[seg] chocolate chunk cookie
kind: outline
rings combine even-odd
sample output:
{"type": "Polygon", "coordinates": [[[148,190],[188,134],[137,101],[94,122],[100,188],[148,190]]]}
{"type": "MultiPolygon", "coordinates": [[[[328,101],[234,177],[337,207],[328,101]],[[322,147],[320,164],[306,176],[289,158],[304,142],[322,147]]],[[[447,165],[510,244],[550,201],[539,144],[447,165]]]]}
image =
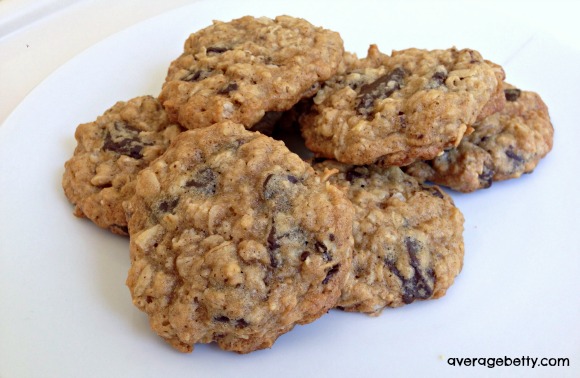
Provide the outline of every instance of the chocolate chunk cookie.
{"type": "Polygon", "coordinates": [[[283,144],[259,133],[247,131],[242,125],[227,121],[205,128],[183,132],[166,153],[137,175],[136,194],[126,205],[129,220],[131,263],[127,281],[135,305],[149,315],[151,327],[172,346],[183,352],[192,352],[194,344],[216,342],[222,349],[245,353],[271,346],[279,336],[291,330],[295,325],[312,322],[335,305],[351,263],[352,233],[352,206],[341,191],[320,178],[309,165],[288,150],[283,144]]]}
{"type": "Polygon", "coordinates": [[[485,61],[478,52],[468,49],[427,50],[413,49],[395,51],[389,56],[379,52],[377,46],[371,45],[367,57],[352,65],[352,69],[325,82],[314,98],[314,107],[300,121],[307,147],[321,157],[333,158],[344,163],[360,165],[376,163],[383,166],[403,166],[418,160],[432,159],[446,149],[457,146],[463,136],[488,104],[487,113],[500,105],[493,105],[504,71],[485,61]]]}
{"type": "Polygon", "coordinates": [[[490,187],[493,181],[498,181],[520,177],[523,174],[532,172],[543,157],[551,150],[553,143],[553,129],[547,107],[538,94],[518,89],[511,85],[505,83],[505,106],[503,110],[487,117],[473,126],[475,131],[463,139],[459,146],[430,161],[415,163],[406,168],[406,172],[422,180],[428,180],[462,192],[472,192],[478,189],[490,187]]]}
{"type": "Polygon", "coordinates": [[[128,235],[127,223],[122,203],[134,194],[134,179],[136,174],[164,152],[175,136],[182,131],[181,127],[168,121],[166,114],[159,102],[151,96],[140,96],[125,102],[118,102],[93,122],[82,124],[77,127],[75,135],[78,144],[71,159],[66,162],[62,182],[65,194],[71,203],[75,205],[74,215],[88,218],[100,227],[106,228],[117,234],[128,235]]]}
{"type": "Polygon", "coordinates": [[[353,263],[337,306],[348,311],[362,312],[378,316],[385,307],[397,307],[418,300],[439,298],[444,295],[462,268],[464,251],[463,238],[463,217],[449,196],[436,186],[425,186],[412,177],[403,173],[399,167],[382,168],[375,165],[365,166],[352,166],[329,160],[313,164],[315,169],[330,177],[329,181],[345,192],[355,208],[353,231],[354,238],[353,263]]]}
{"type": "Polygon", "coordinates": [[[316,27],[304,20],[287,16],[280,16],[273,19],[248,16],[228,22],[218,22],[191,35],[185,43],[183,55],[171,63],[160,98],[171,119],[190,129],[205,127],[220,121],[229,120],[244,124],[248,128],[260,120],[267,111],[279,112],[289,109],[303,97],[313,95],[318,88],[318,83],[328,79],[337,72],[343,56],[343,43],[338,33],[316,27]]]}

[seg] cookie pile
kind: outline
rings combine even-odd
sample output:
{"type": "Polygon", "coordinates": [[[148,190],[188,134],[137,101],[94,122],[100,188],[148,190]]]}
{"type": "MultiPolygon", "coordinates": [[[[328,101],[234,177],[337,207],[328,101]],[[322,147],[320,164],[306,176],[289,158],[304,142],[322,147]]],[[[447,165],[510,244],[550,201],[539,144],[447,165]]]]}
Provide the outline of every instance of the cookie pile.
{"type": "Polygon", "coordinates": [[[297,325],[312,322],[334,308],[377,316],[385,309],[443,296],[463,267],[463,216],[448,194],[430,181],[465,193],[490,186],[493,181],[511,179],[532,171],[552,147],[553,130],[546,106],[537,94],[520,90],[504,82],[504,70],[471,49],[422,50],[414,48],[385,54],[372,44],[365,59],[345,51],[339,34],[294,17],[256,18],[249,16],[227,22],[218,22],[189,36],[182,54],[172,62],[158,98],[145,95],[115,104],[95,121],[78,126],[75,135],[78,144],[71,159],[66,162],[62,185],[68,199],[75,207],[74,214],[120,235],[128,235],[131,261],[127,282],[134,304],[148,315],[152,329],[179,351],[191,352],[195,344],[216,342],[222,349],[245,353],[272,346],[276,339],[297,325]]]}

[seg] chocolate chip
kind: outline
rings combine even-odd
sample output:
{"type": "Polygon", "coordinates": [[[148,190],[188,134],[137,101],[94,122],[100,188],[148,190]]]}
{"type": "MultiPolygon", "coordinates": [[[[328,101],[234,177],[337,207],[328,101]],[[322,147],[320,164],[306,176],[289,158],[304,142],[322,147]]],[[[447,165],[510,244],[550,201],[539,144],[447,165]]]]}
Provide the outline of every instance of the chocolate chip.
{"type": "Polygon", "coordinates": [[[433,89],[437,88],[443,85],[445,82],[447,78],[447,72],[438,71],[433,74],[433,75],[430,80],[428,86],[428,88],[433,89]]]}
{"type": "Polygon", "coordinates": [[[325,262],[332,261],[332,254],[328,249],[325,244],[319,241],[315,241],[315,248],[318,253],[322,254],[323,259],[325,262]]]}
{"type": "Polygon", "coordinates": [[[196,175],[185,183],[185,186],[189,188],[193,188],[207,195],[214,195],[217,187],[217,179],[218,177],[215,171],[210,168],[205,168],[199,171],[198,171],[196,175]]]}
{"type": "Polygon", "coordinates": [[[385,258],[383,262],[391,272],[401,280],[402,286],[402,296],[403,302],[407,304],[411,303],[416,299],[426,299],[432,296],[433,292],[435,277],[431,268],[423,270],[419,260],[417,254],[421,249],[421,245],[419,241],[411,237],[407,237],[403,240],[409,256],[410,265],[413,269],[413,274],[409,279],[403,276],[396,266],[396,260],[392,258],[385,258]]]}
{"type": "Polygon", "coordinates": [[[267,239],[267,247],[270,258],[270,264],[272,268],[275,268],[279,266],[279,263],[276,254],[277,249],[281,246],[278,242],[276,235],[276,231],[275,224],[273,223],[267,239]]]}
{"type": "Polygon", "coordinates": [[[525,159],[521,156],[515,153],[512,145],[511,145],[506,149],[505,153],[507,157],[513,160],[518,164],[525,162],[525,159]]]}
{"type": "Polygon", "coordinates": [[[403,68],[398,67],[391,72],[378,78],[378,79],[371,83],[363,85],[360,90],[358,97],[359,101],[357,107],[357,112],[362,115],[369,116],[372,112],[375,100],[387,98],[402,87],[405,74],[405,72],[403,68]]]}
{"type": "Polygon", "coordinates": [[[420,246],[419,242],[415,239],[410,237],[406,237],[404,241],[407,250],[409,254],[414,255],[420,250],[420,246]]]}
{"type": "Polygon", "coordinates": [[[416,270],[414,276],[409,280],[405,281],[403,291],[403,302],[407,304],[412,303],[416,299],[427,299],[431,297],[433,293],[433,287],[434,275],[431,269],[426,271],[425,275],[416,270]]]}
{"type": "Polygon", "coordinates": [[[230,319],[228,317],[224,316],[217,316],[219,317],[214,317],[214,320],[220,322],[230,322],[230,319]]]}
{"type": "Polygon", "coordinates": [[[489,188],[492,184],[493,177],[495,174],[495,172],[492,165],[486,164],[485,164],[482,172],[478,177],[479,183],[482,189],[489,188]]]}
{"type": "Polygon", "coordinates": [[[505,97],[507,101],[514,102],[518,100],[521,94],[521,90],[516,88],[512,88],[508,89],[505,89],[504,91],[505,97]]]}
{"type": "Polygon", "coordinates": [[[226,86],[217,91],[218,94],[223,95],[229,94],[229,93],[238,89],[238,84],[235,82],[231,82],[233,83],[230,83],[226,86]]]}
{"type": "Polygon", "coordinates": [[[211,46],[206,49],[206,53],[209,54],[221,54],[232,49],[225,47],[215,46],[211,46]]]}
{"type": "Polygon", "coordinates": [[[331,233],[329,235],[329,239],[330,241],[334,241],[335,239],[335,235],[331,233]]]}
{"type": "Polygon", "coordinates": [[[386,258],[382,261],[388,269],[404,283],[405,279],[405,278],[400,272],[396,266],[396,260],[392,258],[386,258]]]}
{"type": "Polygon", "coordinates": [[[236,328],[244,328],[250,325],[249,324],[249,323],[243,319],[237,319],[236,322],[236,328]]]}
{"type": "Polygon", "coordinates": [[[338,273],[340,266],[340,264],[335,264],[337,265],[332,266],[327,273],[326,276],[322,282],[324,285],[328,283],[331,278],[337,273],[338,273]]]}
{"type": "Polygon", "coordinates": [[[433,271],[429,268],[424,271],[418,258],[417,254],[421,249],[421,244],[415,239],[411,237],[405,237],[405,243],[410,259],[410,263],[414,270],[414,274],[411,280],[409,280],[406,284],[405,294],[402,300],[406,303],[410,303],[415,299],[427,299],[433,294],[434,284],[434,276],[433,271]]]}
{"type": "Polygon", "coordinates": [[[300,261],[304,261],[310,256],[310,252],[308,251],[303,251],[301,255],[300,256],[300,261]]]}
{"type": "Polygon", "coordinates": [[[298,180],[295,176],[291,175],[288,175],[287,177],[289,182],[293,183],[294,184],[298,182],[298,180]]]}
{"type": "Polygon", "coordinates": [[[176,198],[163,201],[159,204],[158,208],[161,212],[168,213],[173,211],[177,205],[179,201],[179,197],[176,197],[176,198]]]}
{"type": "MultiPolygon", "coordinates": [[[[406,114],[403,112],[399,112],[398,114],[398,118],[399,126],[401,129],[405,129],[407,126],[406,114]]],[[[420,139],[422,139],[423,136],[421,135],[417,137],[420,139]]]]}
{"type": "Polygon", "coordinates": [[[135,159],[140,159],[144,156],[140,153],[145,145],[150,145],[142,142],[139,138],[139,131],[121,122],[114,122],[114,130],[107,130],[104,140],[103,149],[109,151],[128,156],[135,159]]]}

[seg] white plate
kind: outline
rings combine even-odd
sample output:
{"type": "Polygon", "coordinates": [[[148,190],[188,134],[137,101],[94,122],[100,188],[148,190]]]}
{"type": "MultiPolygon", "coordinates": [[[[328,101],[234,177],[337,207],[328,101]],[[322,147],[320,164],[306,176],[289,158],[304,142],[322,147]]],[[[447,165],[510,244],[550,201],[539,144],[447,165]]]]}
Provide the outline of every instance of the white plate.
{"type": "Polygon", "coordinates": [[[578,103],[580,55],[538,32],[469,5],[458,7],[359,1],[346,3],[309,1],[286,4],[279,2],[202,2],[153,18],[97,44],[62,67],[33,91],[0,128],[0,377],[77,377],[232,376],[273,377],[332,376],[458,376],[491,374],[506,376],[580,376],[580,272],[578,171],[580,130],[578,103]],[[509,81],[522,88],[539,92],[550,108],[556,131],[554,149],[532,174],[470,195],[453,195],[465,218],[465,269],[444,298],[387,310],[378,318],[335,311],[317,321],[280,337],[272,349],[245,355],[223,352],[213,345],[197,345],[192,355],[176,352],[149,330],[147,317],[133,306],[124,283],[129,264],[127,239],[113,235],[74,217],[60,185],[64,164],[75,148],[74,131],[78,124],[92,120],[115,102],[144,94],[157,94],[169,62],[179,55],[185,36],[217,19],[227,20],[247,14],[273,16],[284,12],[341,32],[347,48],[363,56],[369,43],[377,43],[384,51],[409,47],[444,48],[454,45],[474,48],[505,67],[509,81]],[[448,365],[449,358],[527,358],[569,357],[571,367],[454,367],[448,365]]]}

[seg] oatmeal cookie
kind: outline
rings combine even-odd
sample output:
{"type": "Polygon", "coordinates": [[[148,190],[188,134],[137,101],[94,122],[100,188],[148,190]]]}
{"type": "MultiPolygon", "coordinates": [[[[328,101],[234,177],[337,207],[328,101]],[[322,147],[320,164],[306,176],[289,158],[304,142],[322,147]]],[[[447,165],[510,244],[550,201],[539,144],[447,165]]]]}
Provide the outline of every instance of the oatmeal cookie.
{"type": "Polygon", "coordinates": [[[148,314],[151,327],[172,346],[183,352],[192,352],[195,343],[216,342],[222,349],[245,353],[271,346],[279,336],[291,330],[295,325],[312,322],[335,305],[351,263],[352,233],[352,206],[341,191],[320,178],[309,165],[288,150],[283,144],[259,133],[246,130],[243,125],[225,121],[206,128],[187,131],[181,134],[167,152],[138,175],[135,196],[125,204],[129,220],[131,263],[127,281],[135,306],[148,314]]]}
{"type": "Polygon", "coordinates": [[[93,122],[82,124],[77,127],[75,134],[77,142],[73,157],[65,163],[65,171],[63,175],[62,184],[66,196],[75,207],[74,214],[80,217],[86,217],[99,226],[121,235],[127,235],[127,223],[122,203],[134,194],[134,179],[136,174],[164,152],[175,136],[182,131],[181,127],[168,121],[166,114],[159,102],[152,96],[140,96],[125,102],[120,101],[93,122]]]}
{"type": "Polygon", "coordinates": [[[463,136],[487,105],[486,113],[502,104],[494,104],[503,73],[498,67],[485,61],[477,51],[465,49],[430,50],[410,49],[394,52],[390,55],[381,54],[375,45],[370,46],[367,57],[352,65],[352,69],[325,82],[314,98],[314,105],[309,113],[303,116],[300,121],[307,147],[320,157],[332,158],[345,163],[360,165],[377,163],[382,166],[403,166],[418,160],[432,159],[446,149],[457,146],[463,136]]]}
{"type": "Polygon", "coordinates": [[[375,165],[365,166],[353,166],[328,160],[314,164],[315,170],[330,176],[329,181],[345,192],[355,208],[353,227],[354,243],[352,267],[336,307],[346,310],[378,315],[386,307],[397,307],[418,300],[439,298],[445,294],[462,268],[464,251],[463,238],[463,216],[450,197],[438,187],[423,185],[397,167],[382,168],[375,165]]]}
{"type": "Polygon", "coordinates": [[[523,174],[532,172],[540,161],[552,149],[554,128],[551,123],[547,107],[538,94],[518,89],[511,85],[504,83],[506,104],[503,110],[487,117],[474,125],[474,132],[463,139],[459,145],[433,160],[415,163],[405,168],[406,172],[422,180],[426,180],[449,187],[460,192],[470,192],[491,186],[493,181],[500,181],[519,177],[523,174]]]}
{"type": "Polygon", "coordinates": [[[319,86],[319,82],[326,80],[336,73],[343,59],[343,42],[338,33],[317,27],[304,20],[287,16],[280,16],[273,19],[248,16],[228,22],[218,22],[191,35],[186,41],[182,55],[171,63],[160,98],[171,119],[190,129],[205,127],[219,121],[228,120],[240,123],[249,128],[261,119],[267,111],[279,112],[289,109],[303,97],[313,96],[319,86]]]}

